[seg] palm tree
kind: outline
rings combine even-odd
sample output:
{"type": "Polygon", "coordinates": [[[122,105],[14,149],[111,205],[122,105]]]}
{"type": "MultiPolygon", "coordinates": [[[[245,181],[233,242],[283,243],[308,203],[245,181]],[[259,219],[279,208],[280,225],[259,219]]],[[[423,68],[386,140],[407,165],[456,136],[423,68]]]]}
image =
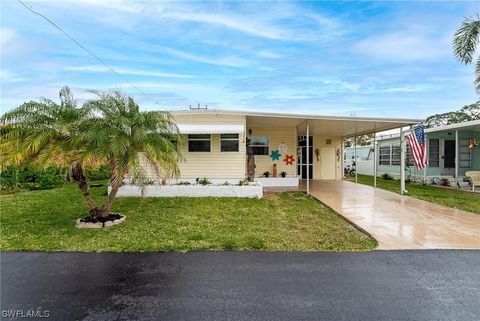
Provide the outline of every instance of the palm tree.
{"type": "MultiPolygon", "coordinates": [[[[462,63],[466,64],[470,64],[474,59],[474,55],[478,45],[480,41],[480,15],[476,14],[474,18],[465,18],[460,28],[456,32],[454,36],[453,46],[455,55],[462,63]]],[[[480,57],[477,57],[475,70],[476,78],[474,83],[476,88],[477,93],[480,93],[480,57]]]]}
{"type": "Polygon", "coordinates": [[[153,174],[158,180],[162,179],[167,175],[171,177],[178,175],[178,159],[181,142],[177,127],[172,121],[169,114],[165,112],[150,111],[142,112],[132,98],[126,96],[118,91],[94,92],[99,98],[88,102],[84,106],[97,116],[87,123],[90,127],[73,140],[79,145],[88,144],[87,159],[98,157],[107,161],[111,171],[110,184],[111,188],[104,205],[94,210],[96,216],[108,216],[113,201],[119,189],[127,176],[135,183],[143,188],[147,182],[148,178],[153,174]]]}
{"type": "Polygon", "coordinates": [[[141,112],[134,100],[118,91],[96,92],[97,98],[78,108],[67,86],[60,91],[60,105],[44,98],[39,102],[30,101],[5,114],[1,118],[5,125],[2,129],[2,141],[0,145],[0,164],[4,166],[10,164],[31,164],[40,168],[48,167],[53,164],[69,168],[72,178],[78,185],[88,206],[92,218],[108,216],[115,197],[127,176],[133,181],[143,187],[147,176],[152,174],[161,177],[166,173],[173,175],[178,174],[177,160],[180,142],[178,131],[167,112],[141,112]],[[101,206],[97,207],[90,195],[84,171],[86,166],[100,163],[108,164],[111,172],[109,193],[101,206]]]}

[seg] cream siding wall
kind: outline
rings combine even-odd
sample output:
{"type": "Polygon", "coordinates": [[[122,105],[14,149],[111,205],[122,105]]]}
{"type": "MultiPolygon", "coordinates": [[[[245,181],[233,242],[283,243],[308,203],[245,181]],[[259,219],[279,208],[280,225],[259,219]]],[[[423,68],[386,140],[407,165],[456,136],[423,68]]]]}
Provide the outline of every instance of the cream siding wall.
{"type": "Polygon", "coordinates": [[[283,160],[285,156],[283,153],[279,160],[273,161],[270,156],[262,155],[255,155],[255,161],[256,167],[255,172],[255,176],[262,176],[264,172],[268,171],[272,174],[273,170],[273,164],[277,164],[277,171],[279,178],[282,171],[286,171],[288,176],[296,176],[297,156],[297,133],[296,128],[270,128],[249,126],[247,125],[247,133],[251,128],[252,132],[252,136],[269,136],[269,154],[273,150],[277,150],[280,144],[284,143],[288,146],[288,150],[286,154],[294,155],[295,161],[292,165],[287,166],[283,160]]]}
{"type": "MultiPolygon", "coordinates": [[[[180,173],[180,179],[184,178],[189,179],[206,177],[216,179],[230,178],[239,180],[245,178],[246,156],[246,146],[244,134],[239,134],[239,152],[220,152],[220,135],[211,135],[211,152],[188,152],[188,146],[187,135],[184,136],[184,143],[182,151],[183,160],[179,163],[180,173]]],[[[216,123],[241,124],[245,125],[246,120],[246,116],[228,115],[209,115],[197,114],[195,115],[174,115],[175,122],[188,123],[216,123]]]]}
{"type": "Polygon", "coordinates": [[[335,153],[334,157],[332,157],[335,161],[334,165],[327,164],[323,167],[335,168],[335,179],[339,180],[342,178],[341,169],[341,162],[337,158],[336,152],[341,146],[341,138],[339,137],[315,136],[313,136],[313,179],[324,179],[330,176],[329,173],[322,173],[321,168],[322,168],[321,163],[322,160],[328,159],[328,157],[323,157],[323,159],[321,154],[318,161],[315,153],[315,149],[319,149],[320,152],[322,147],[333,147],[333,153],[335,153]],[[327,139],[331,139],[331,144],[329,145],[326,143],[327,139]]]}

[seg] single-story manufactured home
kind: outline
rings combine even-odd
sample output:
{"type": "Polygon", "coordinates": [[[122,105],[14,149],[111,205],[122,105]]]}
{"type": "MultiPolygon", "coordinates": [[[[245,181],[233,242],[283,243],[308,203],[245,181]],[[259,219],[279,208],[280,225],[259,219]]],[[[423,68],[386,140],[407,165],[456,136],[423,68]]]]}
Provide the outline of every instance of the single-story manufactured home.
{"type": "MultiPolygon", "coordinates": [[[[429,182],[434,178],[449,179],[453,182],[463,181],[466,171],[480,171],[480,119],[461,123],[425,129],[428,158],[428,165],[425,169],[417,170],[414,165],[412,156],[408,144],[406,153],[407,157],[407,175],[411,175],[412,178],[429,182]]],[[[377,176],[386,173],[396,176],[400,176],[400,134],[396,134],[377,137],[377,143],[376,154],[374,146],[358,146],[356,154],[357,172],[360,174],[373,175],[374,169],[373,163],[375,158],[377,162],[377,176]]],[[[355,159],[355,148],[351,147],[345,149],[345,163],[350,164],[352,159],[355,159]]]]}
{"type": "MultiPolygon", "coordinates": [[[[401,119],[274,113],[246,111],[197,109],[171,111],[172,117],[180,133],[183,137],[182,156],[179,160],[179,175],[173,179],[148,186],[141,191],[143,195],[164,197],[183,196],[263,197],[263,187],[298,187],[301,179],[305,180],[306,191],[309,193],[310,180],[341,180],[343,176],[343,141],[350,137],[407,126],[418,123],[418,119],[401,119]]],[[[140,190],[137,186],[128,184],[121,187],[117,196],[139,196],[140,190]]],[[[151,178],[155,180],[156,176],[152,171],[151,178]]]]}
{"type": "Polygon", "coordinates": [[[181,134],[186,135],[182,158],[179,163],[180,173],[177,181],[191,181],[205,177],[215,183],[237,183],[247,177],[247,154],[253,154],[255,163],[255,180],[264,186],[285,186],[298,185],[298,179],[339,180],[343,178],[342,145],[344,138],[396,128],[417,123],[417,119],[401,119],[328,116],[242,111],[191,109],[171,112],[181,134]]]}

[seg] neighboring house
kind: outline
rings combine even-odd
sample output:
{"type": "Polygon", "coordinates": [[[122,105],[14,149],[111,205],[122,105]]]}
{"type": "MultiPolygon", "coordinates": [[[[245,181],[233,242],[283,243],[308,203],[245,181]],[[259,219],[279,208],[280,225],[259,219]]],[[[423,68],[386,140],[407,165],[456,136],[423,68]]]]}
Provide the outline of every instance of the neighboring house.
{"type": "MultiPolygon", "coordinates": [[[[369,175],[373,175],[374,171],[373,166],[373,160],[375,156],[374,153],[374,148],[372,144],[367,146],[357,146],[356,151],[356,160],[355,164],[356,164],[355,168],[360,174],[369,175]]],[[[344,157],[344,163],[346,167],[352,167],[355,156],[355,147],[349,147],[345,149],[344,157]]]]}
{"type": "MultiPolygon", "coordinates": [[[[193,181],[198,178],[206,177],[215,183],[227,182],[236,184],[247,177],[247,152],[254,154],[256,167],[255,175],[263,186],[282,185],[282,180],[271,179],[267,180],[259,178],[266,172],[273,173],[275,164],[278,178],[285,171],[288,178],[295,178],[297,186],[299,178],[307,178],[307,171],[311,179],[342,179],[341,145],[342,139],[358,135],[410,125],[418,122],[418,120],[406,119],[371,118],[332,116],[325,116],[216,110],[194,110],[171,111],[173,118],[185,140],[182,158],[179,163],[180,173],[178,180],[193,181]],[[307,134],[310,138],[307,150],[307,134]]],[[[287,186],[292,181],[283,180],[287,186]]]]}
{"type": "MultiPolygon", "coordinates": [[[[426,129],[425,131],[429,164],[425,170],[416,170],[410,150],[407,143],[407,175],[411,175],[414,178],[421,179],[426,178],[428,182],[434,177],[452,179],[452,181],[463,181],[464,176],[466,171],[473,170],[480,170],[480,129],[480,120],[475,120],[466,122],[444,126],[426,129]]],[[[400,175],[400,141],[399,134],[377,137],[377,148],[378,152],[377,161],[377,175],[388,173],[394,176],[400,175]]],[[[369,164],[363,167],[371,170],[369,171],[358,169],[358,174],[369,174],[373,173],[373,161],[374,155],[368,160],[369,164]]],[[[353,148],[347,148],[346,153],[353,154],[353,148]]]]}

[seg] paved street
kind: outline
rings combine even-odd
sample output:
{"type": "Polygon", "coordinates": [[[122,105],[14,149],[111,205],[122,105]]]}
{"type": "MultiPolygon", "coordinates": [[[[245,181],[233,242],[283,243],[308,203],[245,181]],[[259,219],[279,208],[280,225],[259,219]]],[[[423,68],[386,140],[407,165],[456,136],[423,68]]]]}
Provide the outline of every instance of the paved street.
{"type": "Polygon", "coordinates": [[[429,251],[376,251],[363,253],[221,252],[167,253],[48,253],[9,252],[1,254],[1,311],[39,309],[48,312],[51,320],[398,320],[480,320],[480,251],[433,250],[429,251]]]}

